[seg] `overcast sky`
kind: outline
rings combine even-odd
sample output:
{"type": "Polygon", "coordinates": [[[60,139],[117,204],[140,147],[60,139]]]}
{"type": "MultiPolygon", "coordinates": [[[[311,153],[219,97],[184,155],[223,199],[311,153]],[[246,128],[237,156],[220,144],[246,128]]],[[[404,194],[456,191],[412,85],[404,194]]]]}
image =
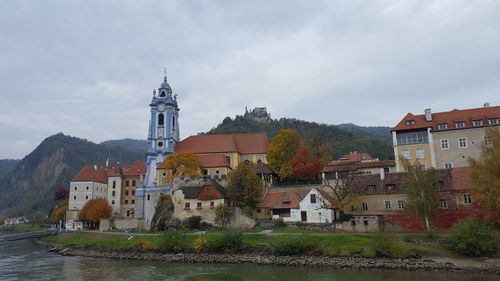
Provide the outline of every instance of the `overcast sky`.
{"type": "Polygon", "coordinates": [[[152,89],[160,87],[163,77],[163,68],[167,67],[168,81],[179,98],[181,138],[214,128],[225,117],[243,113],[245,107],[266,106],[273,118],[290,117],[330,124],[351,122],[360,125],[376,125],[393,126],[408,112],[420,114],[428,107],[434,112],[482,106],[486,102],[500,106],[500,0],[461,1],[289,1],[83,1],[1,1],[0,6],[0,158],[21,158],[33,150],[44,138],[59,132],[98,142],[111,139],[129,138],[146,139],[152,89]]]}

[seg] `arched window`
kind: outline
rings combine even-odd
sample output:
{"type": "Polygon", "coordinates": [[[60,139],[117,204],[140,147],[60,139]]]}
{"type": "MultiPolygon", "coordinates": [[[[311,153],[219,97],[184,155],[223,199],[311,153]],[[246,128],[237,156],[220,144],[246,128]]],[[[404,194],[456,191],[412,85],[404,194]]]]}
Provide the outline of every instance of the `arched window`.
{"type": "Polygon", "coordinates": [[[175,116],[173,116],[172,119],[172,129],[175,130],[175,116]]]}
{"type": "Polygon", "coordinates": [[[158,119],[158,125],[163,125],[164,123],[164,114],[159,114],[158,119]]]}

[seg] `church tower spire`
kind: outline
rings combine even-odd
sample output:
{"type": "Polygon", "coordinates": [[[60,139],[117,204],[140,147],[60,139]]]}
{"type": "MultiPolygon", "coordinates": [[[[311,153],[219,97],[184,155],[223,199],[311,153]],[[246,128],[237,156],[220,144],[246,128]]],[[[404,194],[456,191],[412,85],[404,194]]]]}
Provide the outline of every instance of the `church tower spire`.
{"type": "Polygon", "coordinates": [[[172,89],[167,81],[166,70],[164,68],[164,78],[156,94],[153,91],[153,96],[150,105],[150,118],[148,134],[147,170],[145,179],[141,185],[137,186],[136,193],[136,216],[144,219],[145,227],[148,227],[154,214],[154,209],[160,193],[168,192],[172,186],[157,186],[157,167],[163,162],[167,155],[173,153],[176,143],[178,143],[180,135],[178,118],[180,110],[177,103],[177,95],[172,96],[172,89]]]}

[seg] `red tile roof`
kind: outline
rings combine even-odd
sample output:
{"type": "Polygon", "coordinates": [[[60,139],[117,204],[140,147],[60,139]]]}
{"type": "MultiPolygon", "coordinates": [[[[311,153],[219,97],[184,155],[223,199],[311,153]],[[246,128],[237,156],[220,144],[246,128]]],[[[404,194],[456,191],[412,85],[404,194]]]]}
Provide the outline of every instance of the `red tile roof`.
{"type": "Polygon", "coordinates": [[[435,131],[439,131],[439,124],[447,124],[447,130],[470,128],[474,128],[473,123],[474,120],[483,120],[483,126],[489,127],[488,119],[496,118],[500,119],[500,106],[494,106],[490,107],[486,107],[460,110],[456,109],[447,112],[431,113],[432,121],[425,121],[425,114],[417,115],[413,115],[412,113],[408,113],[392,130],[397,131],[431,128],[435,131]],[[465,128],[457,128],[455,124],[457,122],[465,122],[465,128]],[[413,125],[408,125],[406,122],[411,120],[415,121],[413,125]]]}
{"type": "Polygon", "coordinates": [[[192,152],[197,154],[208,153],[218,153],[237,152],[241,154],[262,154],[267,152],[269,145],[269,141],[267,135],[264,133],[256,133],[252,134],[236,134],[214,135],[203,135],[191,136],[178,143],[175,147],[176,152],[192,152]]]}
{"type": "Polygon", "coordinates": [[[297,192],[270,192],[272,193],[267,193],[263,199],[256,206],[260,208],[281,209],[286,209],[291,208],[295,209],[300,208],[299,204],[302,198],[297,192]]]}
{"type": "Polygon", "coordinates": [[[321,171],[325,173],[343,171],[354,171],[360,169],[388,167],[394,167],[395,165],[395,161],[393,160],[387,160],[383,161],[363,162],[331,162],[321,171]]]}
{"type": "Polygon", "coordinates": [[[108,183],[107,179],[106,170],[101,167],[102,166],[97,166],[96,170],[95,167],[91,165],[85,165],[79,172],[72,180],[73,181],[93,181],[103,183],[108,183]]]}
{"type": "Polygon", "coordinates": [[[354,161],[358,161],[373,160],[373,158],[367,153],[361,153],[353,152],[355,153],[350,153],[342,156],[340,159],[340,161],[347,161],[351,162],[354,161]]]}
{"type": "Polygon", "coordinates": [[[225,155],[218,154],[216,155],[196,155],[196,160],[199,166],[203,168],[220,167],[230,167],[229,162],[225,156],[225,155]]]}
{"type": "Polygon", "coordinates": [[[128,168],[123,170],[123,175],[126,176],[136,176],[145,175],[147,170],[147,166],[145,162],[138,160],[137,160],[128,168]]]}

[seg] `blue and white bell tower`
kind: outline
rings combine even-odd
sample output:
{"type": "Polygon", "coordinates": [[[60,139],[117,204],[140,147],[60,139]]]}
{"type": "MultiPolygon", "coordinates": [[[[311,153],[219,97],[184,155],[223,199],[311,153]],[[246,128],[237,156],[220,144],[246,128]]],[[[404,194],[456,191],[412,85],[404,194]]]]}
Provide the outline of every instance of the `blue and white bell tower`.
{"type": "Polygon", "coordinates": [[[162,186],[158,186],[156,169],[163,161],[167,155],[173,153],[176,143],[179,142],[179,124],[178,120],[179,114],[179,109],[177,103],[177,95],[173,95],[172,90],[167,81],[166,73],[165,72],[164,80],[157,92],[153,89],[153,97],[150,106],[151,115],[150,120],[148,138],[148,149],[146,162],[147,164],[147,172],[144,180],[136,189],[136,205],[135,216],[144,219],[144,227],[149,228],[160,193],[166,193],[170,191],[171,185],[162,186]]]}

